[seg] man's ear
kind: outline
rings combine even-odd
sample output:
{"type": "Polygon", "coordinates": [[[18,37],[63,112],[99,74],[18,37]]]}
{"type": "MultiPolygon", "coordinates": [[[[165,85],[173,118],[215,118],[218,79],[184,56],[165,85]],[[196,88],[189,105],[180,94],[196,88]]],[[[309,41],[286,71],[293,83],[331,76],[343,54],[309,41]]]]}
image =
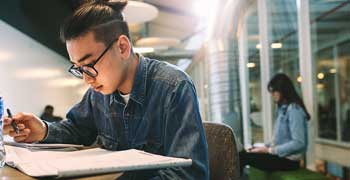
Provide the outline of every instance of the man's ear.
{"type": "Polygon", "coordinates": [[[118,46],[119,52],[121,55],[123,59],[127,59],[129,58],[131,54],[131,50],[132,46],[130,41],[128,37],[124,35],[121,35],[118,40],[118,46]]]}

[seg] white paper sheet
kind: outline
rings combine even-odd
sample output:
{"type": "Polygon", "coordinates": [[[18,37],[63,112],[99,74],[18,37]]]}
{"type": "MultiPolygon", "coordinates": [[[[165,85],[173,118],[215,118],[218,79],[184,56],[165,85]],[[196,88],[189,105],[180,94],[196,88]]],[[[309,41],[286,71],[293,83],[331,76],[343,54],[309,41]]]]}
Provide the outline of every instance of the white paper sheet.
{"type": "Polygon", "coordinates": [[[68,177],[80,175],[86,175],[113,172],[120,172],[132,170],[136,170],[182,166],[190,166],[193,162],[189,159],[176,158],[157,155],[138,150],[132,149],[124,151],[110,151],[98,148],[78,151],[68,152],[42,151],[31,151],[25,148],[11,146],[5,145],[7,153],[6,163],[9,165],[17,168],[28,175],[36,177],[45,176],[51,176],[68,177]]]}

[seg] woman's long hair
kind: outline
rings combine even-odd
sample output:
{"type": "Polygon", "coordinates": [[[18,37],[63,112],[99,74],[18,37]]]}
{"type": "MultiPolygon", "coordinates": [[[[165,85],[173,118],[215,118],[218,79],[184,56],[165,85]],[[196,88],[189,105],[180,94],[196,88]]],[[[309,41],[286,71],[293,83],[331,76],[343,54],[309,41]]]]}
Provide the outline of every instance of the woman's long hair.
{"type": "Polygon", "coordinates": [[[277,91],[278,92],[281,94],[281,98],[279,102],[278,101],[278,105],[280,105],[284,103],[288,104],[295,103],[301,106],[305,113],[306,113],[306,117],[309,121],[311,117],[304,105],[303,101],[297,93],[291,80],[286,74],[280,73],[278,74],[276,74],[269,82],[267,87],[269,92],[277,91]]]}

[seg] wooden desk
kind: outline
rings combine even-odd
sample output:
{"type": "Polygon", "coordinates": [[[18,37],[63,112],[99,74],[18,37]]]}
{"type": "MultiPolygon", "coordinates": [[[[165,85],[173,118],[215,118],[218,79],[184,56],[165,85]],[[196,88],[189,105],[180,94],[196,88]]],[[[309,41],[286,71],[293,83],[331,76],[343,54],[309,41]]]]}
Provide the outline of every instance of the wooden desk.
{"type": "MultiPolygon", "coordinates": [[[[37,178],[30,177],[16,169],[8,166],[6,165],[5,167],[1,168],[0,169],[0,175],[1,179],[12,180],[34,180],[37,178]]],[[[110,173],[112,174],[97,175],[84,177],[74,178],[70,178],[68,179],[81,180],[112,180],[116,179],[122,175],[122,173],[110,173]]]]}

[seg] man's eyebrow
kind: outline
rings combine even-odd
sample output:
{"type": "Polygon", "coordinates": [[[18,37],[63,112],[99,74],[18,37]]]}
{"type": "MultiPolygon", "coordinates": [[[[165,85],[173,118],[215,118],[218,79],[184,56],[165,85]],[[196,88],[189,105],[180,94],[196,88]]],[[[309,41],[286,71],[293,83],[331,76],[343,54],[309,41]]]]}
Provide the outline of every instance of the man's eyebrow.
{"type": "MultiPolygon", "coordinates": [[[[80,63],[84,61],[93,55],[90,53],[88,54],[87,54],[78,60],[77,62],[80,63]]],[[[71,63],[76,64],[74,62],[71,63]]]]}

